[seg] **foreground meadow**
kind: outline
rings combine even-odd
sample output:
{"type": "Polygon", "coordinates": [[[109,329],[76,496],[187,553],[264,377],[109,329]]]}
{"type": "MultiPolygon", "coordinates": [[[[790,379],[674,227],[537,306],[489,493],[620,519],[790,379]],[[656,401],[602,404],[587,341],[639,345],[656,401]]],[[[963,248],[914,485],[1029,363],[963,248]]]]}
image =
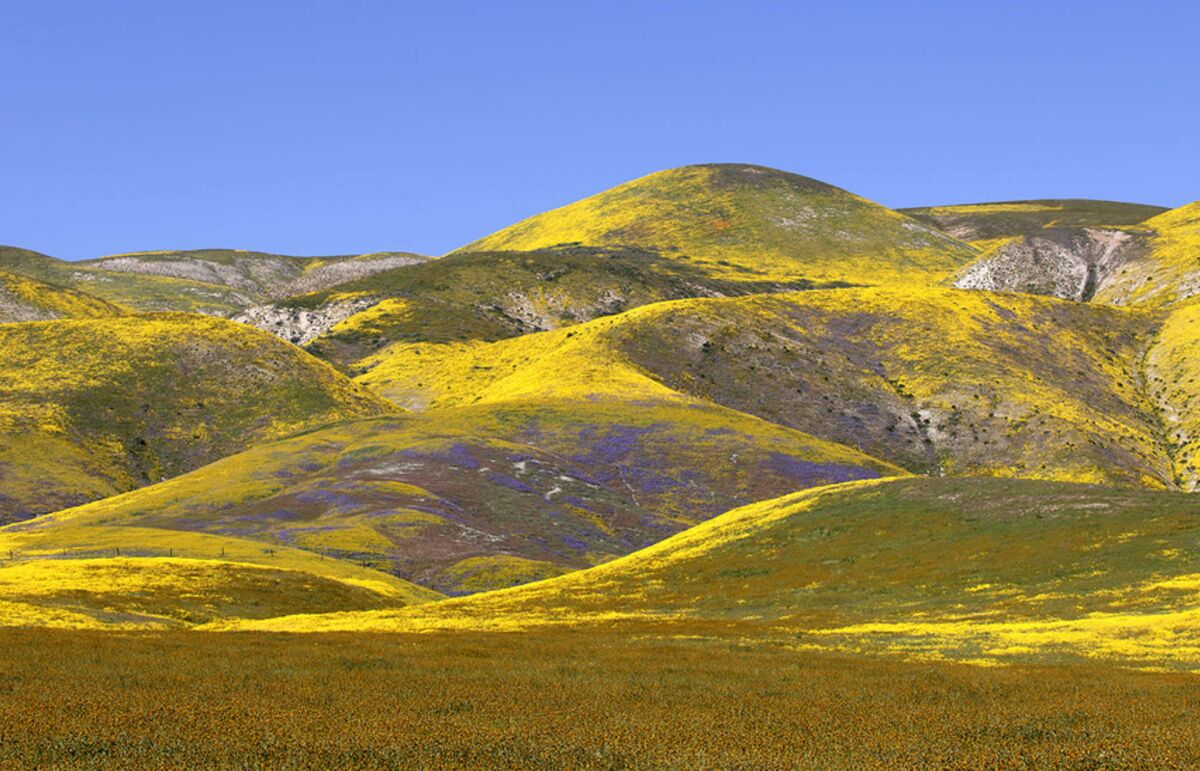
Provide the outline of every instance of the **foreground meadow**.
{"type": "Polygon", "coordinates": [[[629,631],[542,630],[535,633],[309,634],[0,630],[0,766],[305,767],[779,767],[1195,767],[1200,761],[1200,680],[1191,674],[1134,672],[1096,665],[987,667],[797,651],[768,643],[739,642],[698,626],[690,634],[669,638],[629,631]]]}

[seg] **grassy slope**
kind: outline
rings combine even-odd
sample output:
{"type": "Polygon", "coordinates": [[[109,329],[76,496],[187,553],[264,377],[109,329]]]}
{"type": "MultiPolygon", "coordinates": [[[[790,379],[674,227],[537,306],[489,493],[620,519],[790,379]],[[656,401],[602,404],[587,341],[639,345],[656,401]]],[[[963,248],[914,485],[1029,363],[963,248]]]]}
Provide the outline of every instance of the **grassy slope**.
{"type": "Polygon", "coordinates": [[[575,327],[494,343],[393,345],[363,363],[370,369],[359,380],[404,407],[423,409],[546,399],[684,404],[714,402],[848,446],[918,472],[1020,476],[1094,482],[1170,485],[1172,473],[1155,403],[1142,386],[1139,367],[1145,344],[1161,319],[1152,314],[1013,295],[951,290],[840,289],[793,294],[661,303],[575,327]]]}
{"type": "Polygon", "coordinates": [[[661,300],[808,288],[808,282],[751,282],[716,279],[697,266],[636,249],[598,249],[579,247],[518,252],[481,252],[456,254],[420,265],[407,266],[278,303],[281,309],[318,310],[360,300],[379,303],[346,319],[307,347],[315,354],[352,370],[365,356],[392,342],[494,340],[573,324],[661,300]]]}
{"type": "Polygon", "coordinates": [[[1017,237],[1033,235],[1046,228],[1118,227],[1136,225],[1167,210],[1163,207],[1139,204],[1081,199],[1047,199],[913,208],[898,210],[910,217],[942,230],[959,239],[986,244],[1017,237]]]}
{"type": "Polygon", "coordinates": [[[882,651],[986,661],[1054,660],[1093,656],[1143,666],[1193,668],[1200,665],[1200,608],[1196,602],[1200,523],[1189,495],[1033,481],[977,479],[907,479],[848,483],[799,493],[737,509],[627,557],[545,582],[407,610],[280,618],[238,627],[297,631],[342,630],[520,629],[532,626],[624,623],[665,632],[704,620],[730,633],[790,640],[801,647],[882,651]]]}
{"type": "Polygon", "coordinates": [[[1150,231],[1146,249],[1140,258],[1125,265],[1098,288],[1094,301],[1123,305],[1136,305],[1152,307],[1166,306],[1186,299],[1200,292],[1200,264],[1196,261],[1200,250],[1200,201],[1161,214],[1146,221],[1143,226],[1150,231]]]}
{"type": "Polygon", "coordinates": [[[37,322],[0,326],[0,471],[0,509],[6,518],[22,518],[112,494],[181,473],[262,440],[283,436],[328,422],[390,411],[391,406],[341,377],[332,368],[266,334],[228,321],[196,316],[163,314],[108,319],[37,322]]]}
{"type": "Polygon", "coordinates": [[[977,255],[972,248],[916,221],[823,182],[763,167],[729,164],[684,167],[652,174],[558,209],[540,214],[463,247],[460,251],[535,250],[568,243],[602,247],[637,247],[656,251],[671,259],[684,260],[712,275],[735,280],[807,280],[819,283],[834,281],[873,284],[903,280],[931,281],[946,275],[977,255]]]}
{"type": "Polygon", "coordinates": [[[215,533],[304,548],[378,567],[440,591],[462,593],[514,585],[584,567],[634,551],[730,507],[804,487],[899,472],[894,468],[844,448],[717,407],[693,405],[647,407],[541,401],[439,411],[416,417],[372,419],[346,423],[252,449],[164,483],[28,522],[17,528],[28,537],[49,538],[55,546],[87,550],[95,536],[91,528],[103,522],[126,552],[139,547],[142,528],[215,533]]]}
{"type": "Polygon", "coordinates": [[[99,298],[79,291],[47,283],[22,275],[0,271],[0,323],[65,318],[91,318],[123,315],[123,309],[99,298]]]}

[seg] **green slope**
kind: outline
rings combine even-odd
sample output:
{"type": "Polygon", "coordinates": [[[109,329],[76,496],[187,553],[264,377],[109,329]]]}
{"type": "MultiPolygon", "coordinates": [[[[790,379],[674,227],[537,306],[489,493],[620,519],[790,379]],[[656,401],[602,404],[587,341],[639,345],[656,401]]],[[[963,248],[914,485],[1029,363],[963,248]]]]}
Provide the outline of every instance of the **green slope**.
{"type": "Polygon", "coordinates": [[[458,251],[535,250],[566,244],[601,247],[633,247],[656,251],[665,257],[685,261],[716,277],[748,281],[801,279],[819,283],[835,281],[868,284],[912,280],[927,282],[947,275],[976,256],[973,248],[917,221],[825,183],[765,167],[736,164],[711,164],[667,170],[637,179],[591,197],[530,218],[467,245],[458,251]]]}
{"type": "Polygon", "coordinates": [[[530,626],[620,624],[657,631],[719,629],[789,641],[801,647],[882,651],[977,660],[1000,661],[1098,657],[1141,666],[1194,668],[1200,661],[1200,607],[1196,600],[1195,558],[1200,548],[1200,522],[1191,498],[1183,494],[1020,480],[972,479],[902,479],[824,487],[737,509],[630,556],[591,569],[522,587],[405,610],[288,618],[245,625],[239,628],[314,630],[522,629],[530,626]]]}
{"type": "Polygon", "coordinates": [[[283,436],[336,420],[389,412],[394,408],[348,381],[324,363],[261,332],[224,320],[175,313],[105,319],[33,322],[0,326],[0,505],[0,518],[22,518],[105,496],[190,470],[261,440],[283,436]]]}

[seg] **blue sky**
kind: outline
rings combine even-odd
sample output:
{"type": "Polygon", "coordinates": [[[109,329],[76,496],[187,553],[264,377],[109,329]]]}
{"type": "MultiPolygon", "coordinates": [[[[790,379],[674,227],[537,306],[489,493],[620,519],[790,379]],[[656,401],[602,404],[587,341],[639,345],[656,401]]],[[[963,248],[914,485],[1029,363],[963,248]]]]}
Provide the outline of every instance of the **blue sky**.
{"type": "Polygon", "coordinates": [[[709,161],[752,161],[816,177],[892,206],[1034,197],[1096,197],[1176,205],[1200,198],[1200,11],[1193,2],[989,2],[838,3],[764,2],[292,2],[60,2],[0,3],[0,240],[73,260],[128,250],[224,246],[300,254],[346,253],[391,249],[441,253],[521,218],[658,169],[709,161]]]}

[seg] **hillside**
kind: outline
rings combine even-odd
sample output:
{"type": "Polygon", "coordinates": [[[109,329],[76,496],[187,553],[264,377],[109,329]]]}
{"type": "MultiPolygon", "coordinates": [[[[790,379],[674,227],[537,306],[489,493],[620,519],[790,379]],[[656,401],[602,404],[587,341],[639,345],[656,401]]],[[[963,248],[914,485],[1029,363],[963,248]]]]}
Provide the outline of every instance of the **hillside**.
{"type": "Polygon", "coordinates": [[[72,263],[18,247],[0,246],[0,270],[83,292],[116,304],[142,311],[181,311],[227,316],[283,296],[310,292],[400,266],[417,263],[429,258],[407,253],[385,253],[336,257],[303,258],[238,250],[214,249],[131,253],[72,263]]]}
{"type": "Polygon", "coordinates": [[[74,290],[50,284],[21,275],[0,271],[0,323],[50,320],[62,318],[91,318],[121,315],[124,311],[120,308],[99,298],[74,290]]]}
{"type": "Polygon", "coordinates": [[[1137,225],[1122,226],[1052,227],[987,243],[983,256],[961,269],[951,282],[960,288],[1025,292],[1107,304],[1164,307],[1186,300],[1200,290],[1200,268],[1195,264],[1200,242],[1200,202],[1154,216],[1137,225]]]}
{"type": "Polygon", "coordinates": [[[0,326],[0,349],[6,354],[0,364],[0,519],[18,519],[99,498],[182,473],[252,444],[342,419],[386,413],[394,408],[343,378],[327,365],[259,331],[223,320],[174,313],[104,319],[33,322],[0,326]]]}
{"type": "Polygon", "coordinates": [[[995,242],[1000,240],[1035,235],[1043,230],[1055,228],[1079,229],[1092,228],[1106,229],[1137,225],[1166,211],[1165,207],[1142,204],[1084,199],[1045,199],[952,205],[899,209],[900,212],[967,242],[995,242]]]}
{"type": "Polygon", "coordinates": [[[958,288],[1022,292],[1088,302],[1130,264],[1142,258],[1149,249],[1147,242],[1149,231],[1143,228],[1079,228],[1049,227],[1026,235],[1005,239],[987,249],[979,259],[962,269],[953,279],[952,284],[958,288]]]}
{"type": "Polygon", "coordinates": [[[736,505],[806,487],[900,472],[895,468],[843,448],[721,408],[700,405],[648,407],[543,401],[349,422],[254,448],[160,484],[28,522],[17,527],[27,538],[51,539],[56,546],[88,551],[95,537],[93,527],[102,522],[125,553],[146,547],[140,540],[144,528],[182,533],[212,533],[316,551],[327,556],[375,567],[444,593],[461,594],[514,585],[589,566],[636,550],[736,505]]]}
{"type": "Polygon", "coordinates": [[[703,296],[719,296],[812,288],[808,282],[731,281],[712,277],[695,266],[642,250],[569,247],[522,252],[459,253],[419,265],[407,266],[317,292],[250,309],[236,319],[275,333],[348,370],[355,370],[363,358],[392,342],[439,342],[500,339],[574,324],[658,301],[703,296]]]}
{"type": "Polygon", "coordinates": [[[1178,494],[1021,480],[973,479],[902,479],[851,483],[811,490],[737,509],[627,557],[541,583],[403,610],[285,618],[235,626],[256,629],[390,631],[453,629],[509,630],[552,625],[586,626],[624,624],[631,631],[716,630],[788,641],[798,648],[861,650],[991,661],[1097,658],[1193,669],[1200,660],[1200,610],[1194,598],[1198,580],[1192,560],[1200,543],[1200,527],[1190,497],[1178,494]]]}
{"type": "Polygon", "coordinates": [[[395,344],[366,360],[360,382],[402,406],[414,410],[544,399],[685,403],[699,398],[850,447],[917,473],[998,475],[1159,486],[1172,484],[1171,462],[1160,429],[1160,409],[1145,387],[1141,360],[1162,319],[1159,315],[1022,296],[950,290],[837,289],[789,294],[660,303],[574,327],[493,343],[395,344]]]}
{"type": "Polygon", "coordinates": [[[199,249],[192,250],[140,252],[112,255],[75,264],[112,272],[163,276],[228,287],[260,301],[315,291],[393,268],[420,263],[430,258],[410,253],[394,252],[328,257],[298,257],[234,249],[199,249]]]}
{"type": "Polygon", "coordinates": [[[77,290],[121,306],[143,311],[173,311],[194,312],[215,315],[228,315],[254,302],[254,297],[226,286],[167,276],[117,272],[66,261],[21,248],[0,246],[0,270],[32,278],[51,284],[77,290]]]}
{"type": "Polygon", "coordinates": [[[736,164],[713,164],[684,167],[655,173],[563,207],[537,215],[464,246],[460,251],[536,250],[571,244],[593,247],[636,248],[654,251],[667,258],[686,261],[714,277],[742,281],[809,281],[815,283],[879,284],[905,280],[929,282],[947,275],[976,256],[973,248],[917,221],[823,182],[765,167],[736,164]]]}
{"type": "Polygon", "coordinates": [[[1145,248],[1132,260],[1123,265],[1118,273],[1099,286],[1094,300],[1113,304],[1159,307],[1183,301],[1200,293],[1200,263],[1196,258],[1200,253],[1200,200],[1159,215],[1145,222],[1144,227],[1149,231],[1145,241],[1145,248]]]}

